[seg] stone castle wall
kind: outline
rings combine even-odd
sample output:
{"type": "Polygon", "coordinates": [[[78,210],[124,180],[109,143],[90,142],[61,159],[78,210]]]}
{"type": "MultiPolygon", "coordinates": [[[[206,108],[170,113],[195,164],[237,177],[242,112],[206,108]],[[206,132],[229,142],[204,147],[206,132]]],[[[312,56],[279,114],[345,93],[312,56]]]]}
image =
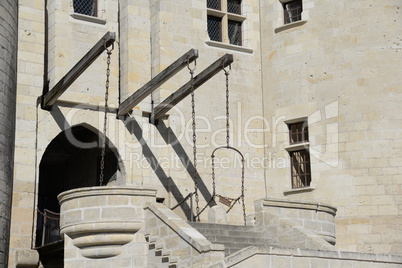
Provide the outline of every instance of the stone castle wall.
{"type": "Polygon", "coordinates": [[[353,251],[401,254],[401,237],[395,234],[395,228],[401,227],[401,145],[400,132],[402,121],[399,107],[402,96],[399,87],[401,81],[399,56],[401,52],[400,21],[400,1],[379,2],[375,1],[303,1],[302,21],[283,28],[281,4],[279,0],[262,1],[262,38],[265,116],[271,128],[266,137],[268,157],[277,161],[267,169],[268,195],[274,197],[285,197],[296,200],[313,200],[330,204],[337,207],[337,245],[340,249],[353,251]],[[308,118],[312,177],[311,187],[302,191],[291,191],[290,167],[283,168],[283,161],[289,164],[289,153],[283,148],[289,145],[288,131],[285,121],[303,118],[308,118]]]}
{"type": "Polygon", "coordinates": [[[13,166],[14,144],[15,122],[16,89],[17,75],[17,53],[18,11],[18,1],[2,1],[0,4],[0,93],[0,266],[4,267],[8,264],[8,259],[10,232],[12,190],[13,188],[13,166]]]}
{"type": "MultiPolygon", "coordinates": [[[[394,0],[386,5],[373,1],[304,1],[303,22],[287,29],[282,28],[282,13],[280,1],[243,0],[242,13],[246,18],[243,24],[243,47],[210,42],[206,28],[207,14],[204,0],[118,1],[98,1],[98,18],[92,19],[74,14],[70,1],[47,1],[47,14],[42,1],[20,1],[18,79],[14,193],[10,260],[18,249],[30,249],[34,244],[36,196],[39,180],[39,166],[46,148],[59,133],[75,125],[85,124],[101,132],[103,127],[103,110],[106,73],[106,53],[102,54],[66,92],[51,111],[41,111],[39,97],[47,83],[51,89],[107,31],[116,32],[117,37],[112,54],[107,136],[120,155],[124,172],[117,184],[150,187],[158,190],[156,196],[171,208],[195,189],[191,176],[192,164],[191,105],[189,96],[169,112],[169,117],[156,127],[148,119],[151,109],[189,80],[190,75],[186,67],[137,106],[127,117],[116,118],[116,110],[119,104],[144,84],[191,48],[199,49],[195,76],[225,53],[233,54],[234,60],[230,74],[231,145],[242,151],[246,158],[245,199],[247,214],[254,214],[253,201],[265,197],[309,200],[326,203],[338,208],[336,220],[337,245],[343,250],[399,254],[401,239],[393,234],[393,228],[400,225],[400,146],[401,117],[398,111],[398,72],[400,47],[399,43],[398,2],[394,0]],[[312,187],[306,192],[291,191],[288,153],[284,148],[288,142],[285,120],[307,117],[310,124],[310,146],[317,152],[312,160],[312,187]]],[[[225,144],[225,78],[222,71],[196,90],[198,169],[200,176],[200,208],[209,200],[212,189],[210,158],[213,148],[225,144]]],[[[221,154],[217,172],[217,193],[236,198],[240,192],[240,163],[230,152],[221,154]]],[[[241,206],[235,205],[228,217],[228,222],[239,224],[243,222],[241,206]]],[[[207,210],[200,218],[207,221],[207,210]]]]}

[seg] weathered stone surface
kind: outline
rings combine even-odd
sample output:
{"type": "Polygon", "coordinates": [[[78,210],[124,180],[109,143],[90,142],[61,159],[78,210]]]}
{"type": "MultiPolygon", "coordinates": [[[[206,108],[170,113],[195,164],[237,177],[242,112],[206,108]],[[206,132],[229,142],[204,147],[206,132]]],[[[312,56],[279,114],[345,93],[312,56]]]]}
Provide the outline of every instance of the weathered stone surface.
{"type": "Polygon", "coordinates": [[[227,216],[226,211],[222,206],[218,205],[211,207],[208,213],[208,221],[209,223],[213,223],[226,224],[227,222],[227,216]]]}
{"type": "Polygon", "coordinates": [[[8,263],[9,253],[11,210],[11,203],[13,190],[14,166],[15,121],[16,105],[17,67],[17,48],[18,44],[17,40],[18,32],[18,1],[2,1],[0,4],[0,94],[0,190],[0,245],[0,266],[6,267],[8,263]]]}
{"type": "Polygon", "coordinates": [[[39,261],[39,255],[37,251],[35,250],[18,250],[16,254],[16,261],[15,259],[16,266],[17,268],[22,267],[20,268],[26,267],[27,268],[31,267],[33,268],[38,267],[39,261]]]}

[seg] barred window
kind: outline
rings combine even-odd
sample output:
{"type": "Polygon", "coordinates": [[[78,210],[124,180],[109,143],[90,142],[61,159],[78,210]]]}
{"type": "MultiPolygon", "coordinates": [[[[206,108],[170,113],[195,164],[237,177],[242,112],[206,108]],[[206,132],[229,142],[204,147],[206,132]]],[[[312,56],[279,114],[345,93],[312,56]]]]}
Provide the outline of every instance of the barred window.
{"type": "Polygon", "coordinates": [[[309,152],[306,148],[305,150],[290,152],[291,165],[292,187],[293,188],[301,188],[310,186],[311,181],[310,158],[309,152]]]}
{"type": "Polygon", "coordinates": [[[245,17],[241,15],[241,0],[207,0],[207,28],[209,37],[211,41],[221,42],[241,46],[242,44],[242,24],[245,19],[245,17]]]}
{"type": "Polygon", "coordinates": [[[221,22],[221,18],[212,16],[208,16],[208,33],[211,40],[220,42],[222,41],[222,37],[221,33],[222,31],[221,22]]]}
{"type": "Polygon", "coordinates": [[[228,32],[229,36],[230,44],[239,45],[241,45],[241,22],[236,21],[228,20],[228,32]]]}
{"type": "Polygon", "coordinates": [[[293,144],[303,142],[308,142],[308,129],[307,122],[305,121],[301,122],[292,124],[289,125],[289,140],[290,144],[293,144]]]}
{"type": "Polygon", "coordinates": [[[231,13],[237,14],[241,14],[241,0],[227,0],[227,11],[231,13]]]}
{"type": "Polygon", "coordinates": [[[311,169],[310,160],[308,130],[307,120],[299,122],[288,124],[289,132],[289,142],[290,146],[285,149],[289,151],[290,158],[291,174],[291,181],[293,189],[301,188],[310,186],[311,180],[311,169]]]}
{"type": "Polygon", "coordinates": [[[221,10],[221,0],[207,0],[207,8],[215,9],[217,10],[221,10]]]}
{"type": "Polygon", "coordinates": [[[302,0],[296,0],[284,3],[283,2],[284,16],[284,23],[287,24],[293,22],[299,21],[302,19],[301,15],[303,10],[302,7],[302,0]]]}
{"type": "Polygon", "coordinates": [[[97,16],[97,0],[74,0],[73,5],[75,14],[76,13],[77,13],[90,16],[97,16]]]}

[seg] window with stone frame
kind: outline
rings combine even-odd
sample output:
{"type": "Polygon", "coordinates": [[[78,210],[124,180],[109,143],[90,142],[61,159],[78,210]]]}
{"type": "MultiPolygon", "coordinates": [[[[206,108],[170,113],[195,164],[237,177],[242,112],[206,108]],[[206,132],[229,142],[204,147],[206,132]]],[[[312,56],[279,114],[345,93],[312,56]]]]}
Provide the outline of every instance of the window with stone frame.
{"type": "Polygon", "coordinates": [[[285,149],[288,150],[290,156],[291,174],[291,179],[292,189],[302,188],[310,186],[311,180],[311,174],[310,157],[309,148],[308,127],[307,120],[299,122],[288,124],[289,132],[289,144],[290,146],[285,149]]]}
{"type": "Polygon", "coordinates": [[[242,44],[242,25],[245,19],[242,15],[241,4],[241,0],[207,0],[207,24],[208,34],[211,41],[226,43],[241,46],[242,44]]]}
{"type": "Polygon", "coordinates": [[[74,0],[73,3],[74,13],[77,13],[85,15],[97,17],[97,0],[74,0]]]}
{"type": "Polygon", "coordinates": [[[302,10],[303,12],[302,0],[284,0],[280,1],[282,2],[284,13],[284,24],[288,24],[294,22],[302,20],[302,10]]]}

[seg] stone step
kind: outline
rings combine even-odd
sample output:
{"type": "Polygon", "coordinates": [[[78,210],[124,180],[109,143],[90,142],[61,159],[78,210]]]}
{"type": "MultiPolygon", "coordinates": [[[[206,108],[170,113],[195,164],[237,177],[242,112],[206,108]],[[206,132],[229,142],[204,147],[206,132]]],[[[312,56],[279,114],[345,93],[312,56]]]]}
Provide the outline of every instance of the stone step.
{"type": "Polygon", "coordinates": [[[233,225],[221,224],[197,223],[189,223],[196,229],[208,239],[211,243],[221,244],[225,245],[225,255],[229,255],[234,253],[242,249],[250,246],[261,245],[269,245],[270,242],[268,238],[265,238],[264,232],[259,230],[256,226],[233,225]]]}
{"type": "Polygon", "coordinates": [[[264,232],[254,231],[233,231],[227,230],[229,231],[214,230],[198,229],[195,227],[197,230],[205,236],[222,237],[235,237],[241,239],[259,239],[264,238],[264,232]]]}
{"type": "Polygon", "coordinates": [[[210,235],[217,236],[225,236],[246,237],[259,238],[264,237],[264,232],[259,230],[257,227],[253,226],[249,226],[227,225],[222,225],[212,224],[210,225],[206,223],[190,223],[190,226],[191,225],[200,232],[203,233],[210,235]]]}
{"type": "Polygon", "coordinates": [[[247,230],[253,231],[258,230],[258,227],[251,225],[237,225],[223,224],[209,223],[193,222],[189,222],[190,225],[194,227],[196,226],[197,228],[202,229],[206,229],[223,230],[227,230],[229,229],[233,231],[240,230],[242,231],[247,230]]]}
{"type": "Polygon", "coordinates": [[[148,249],[153,253],[150,253],[156,257],[152,259],[149,259],[150,263],[152,267],[165,268],[177,268],[178,258],[172,257],[171,257],[169,252],[165,252],[164,249],[164,244],[157,241],[157,237],[152,237],[148,235],[145,235],[145,239],[148,243],[148,249]]]}
{"type": "Polygon", "coordinates": [[[225,243],[223,244],[230,243],[248,244],[251,245],[265,245],[269,244],[269,240],[265,238],[261,237],[257,238],[253,237],[241,236],[214,236],[206,235],[209,237],[207,237],[210,242],[217,243],[225,243]]]}

